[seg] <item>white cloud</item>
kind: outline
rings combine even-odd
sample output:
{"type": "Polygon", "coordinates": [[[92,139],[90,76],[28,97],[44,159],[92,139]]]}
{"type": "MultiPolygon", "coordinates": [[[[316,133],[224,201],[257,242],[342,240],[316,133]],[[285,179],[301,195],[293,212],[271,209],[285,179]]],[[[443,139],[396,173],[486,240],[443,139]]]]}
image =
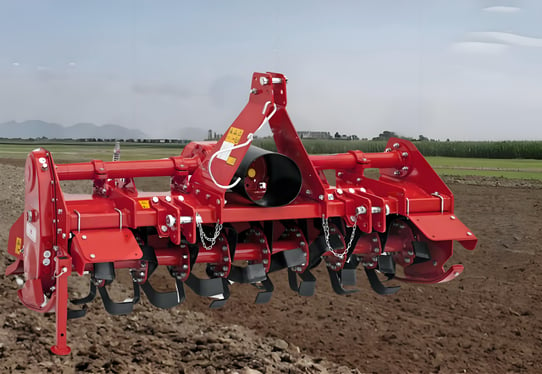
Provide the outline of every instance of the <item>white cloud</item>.
{"type": "Polygon", "coordinates": [[[508,49],[508,45],[502,43],[465,41],[466,42],[459,42],[452,44],[451,51],[462,53],[472,53],[488,55],[499,55],[503,53],[508,49]]]}
{"type": "Polygon", "coordinates": [[[22,65],[18,62],[13,62],[11,65],[14,67],[19,67],[22,65]]]}
{"type": "Polygon", "coordinates": [[[521,8],[509,6],[490,6],[492,7],[487,7],[482,10],[489,12],[502,13],[516,13],[522,10],[521,9],[521,8]]]}
{"type": "Polygon", "coordinates": [[[534,47],[542,47],[542,38],[530,37],[512,33],[500,32],[472,32],[468,34],[471,38],[476,39],[482,42],[487,43],[503,43],[509,45],[517,46],[534,47]]]}

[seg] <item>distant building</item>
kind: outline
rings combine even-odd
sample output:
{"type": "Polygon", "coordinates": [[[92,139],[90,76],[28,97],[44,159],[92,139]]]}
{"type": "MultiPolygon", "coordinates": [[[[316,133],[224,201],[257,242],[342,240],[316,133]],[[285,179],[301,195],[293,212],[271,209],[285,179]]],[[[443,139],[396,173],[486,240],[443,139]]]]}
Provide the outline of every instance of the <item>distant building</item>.
{"type": "Polygon", "coordinates": [[[330,133],[329,132],[321,131],[297,131],[298,136],[302,139],[331,139],[332,137],[330,133]]]}

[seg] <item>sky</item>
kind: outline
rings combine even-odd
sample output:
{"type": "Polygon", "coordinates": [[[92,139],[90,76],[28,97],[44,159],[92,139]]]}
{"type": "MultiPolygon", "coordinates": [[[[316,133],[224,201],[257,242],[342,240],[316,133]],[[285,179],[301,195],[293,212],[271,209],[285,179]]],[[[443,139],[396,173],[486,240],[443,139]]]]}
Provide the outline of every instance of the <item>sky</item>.
{"type": "Polygon", "coordinates": [[[99,125],[111,123],[142,130],[151,137],[190,138],[192,127],[224,132],[247,103],[252,72],[279,72],[288,76],[288,111],[296,129],[337,132],[371,138],[386,130],[410,137],[424,136],[442,140],[542,140],[542,0],[457,0],[257,1],[142,1],[0,0],[0,122],[37,119],[67,125],[89,121],[99,125]]]}

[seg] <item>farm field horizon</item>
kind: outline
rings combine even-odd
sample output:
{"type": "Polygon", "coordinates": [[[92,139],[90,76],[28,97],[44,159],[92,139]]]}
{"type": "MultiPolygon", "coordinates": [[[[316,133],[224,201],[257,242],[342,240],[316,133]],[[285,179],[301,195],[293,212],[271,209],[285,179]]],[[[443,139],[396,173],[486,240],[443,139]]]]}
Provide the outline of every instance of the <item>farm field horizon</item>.
{"type": "MultiPolygon", "coordinates": [[[[419,145],[424,143],[415,143],[431,166],[442,176],[476,176],[512,179],[542,180],[542,159],[516,158],[453,157],[447,156],[426,156],[419,145]]],[[[30,142],[13,141],[9,142],[0,142],[0,158],[9,159],[25,159],[29,152],[38,147],[43,147],[52,152],[55,162],[59,163],[74,162],[83,162],[98,159],[108,161],[112,156],[114,142],[86,142],[82,143],[70,141],[62,142],[58,141],[30,142]]],[[[125,161],[134,160],[167,158],[181,153],[183,146],[179,144],[169,143],[137,143],[121,142],[121,160],[125,161]]],[[[341,153],[343,147],[354,146],[348,149],[359,149],[365,152],[374,152],[383,151],[386,143],[381,141],[367,142],[354,147],[356,142],[332,141],[326,147],[326,152],[314,152],[316,145],[322,142],[304,142],[309,154],[329,153],[341,153]]],[[[272,149],[267,142],[258,141],[254,144],[265,148],[272,149]]],[[[443,144],[447,147],[451,147],[447,142],[428,142],[435,143],[434,147],[443,144]]],[[[542,153],[542,142],[533,142],[539,149],[542,153]]],[[[503,142],[488,142],[498,148],[503,142]]],[[[457,142],[458,145],[466,142],[457,142]]]]}

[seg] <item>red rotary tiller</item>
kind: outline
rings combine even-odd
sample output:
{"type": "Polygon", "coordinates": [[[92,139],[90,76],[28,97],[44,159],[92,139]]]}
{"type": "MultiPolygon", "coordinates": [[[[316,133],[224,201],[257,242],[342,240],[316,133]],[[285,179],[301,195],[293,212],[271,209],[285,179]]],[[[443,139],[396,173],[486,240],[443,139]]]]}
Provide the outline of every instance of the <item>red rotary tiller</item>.
{"type": "Polygon", "coordinates": [[[85,305],[93,300],[98,292],[107,311],[115,315],[130,313],[140,297],[140,288],[154,306],[170,308],[183,302],[185,284],[199,295],[213,298],[211,308],[225,304],[231,283],[249,283],[260,289],[255,303],[266,303],[274,290],[268,273],[286,268],[291,289],[303,296],[313,295],[316,281],[310,270],[322,262],[327,266],[333,289],[340,294],[355,292],[347,287],[355,284],[356,270],[361,265],[368,277],[371,287],[380,294],[393,294],[399,287],[385,287],[377,273],[406,282],[437,283],[452,280],[463,271],[462,265],[443,266],[452,254],[453,240],[459,241],[466,249],[474,249],[477,239],[454,215],[454,196],[411,142],[391,138],[384,153],[364,153],[358,150],[332,155],[307,155],[286,111],[286,77],[275,73],[254,73],[248,104],[218,142],[194,142],[185,147],[181,155],[159,160],[103,162],[97,159],[87,163],[55,164],[50,152],[41,148],[30,152],[25,165],[25,211],[11,228],[7,250],[17,260],[6,269],[6,275],[24,275],[24,285],[17,293],[24,306],[39,312],[56,312],[56,343],[51,350],[56,354],[68,354],[67,319],[85,316],[85,305]],[[134,293],[130,301],[114,302],[108,292],[108,286],[115,278],[115,270],[130,269],[134,293]],[[134,177],[171,177],[171,191],[146,193],[136,191],[134,177]],[[68,300],[68,279],[73,271],[80,276],[90,273],[90,291],[87,298],[68,300]],[[176,291],[157,291],[148,280],[159,265],[165,265],[176,283],[176,291]],[[267,123],[271,127],[278,153],[269,152],[251,145],[255,132],[267,123]],[[71,195],[62,192],[60,181],[86,179],[94,181],[90,195],[71,195]],[[191,270],[197,263],[206,264],[207,278],[197,277],[191,270]],[[378,181],[365,176],[364,171],[371,168],[380,169],[378,181]],[[323,171],[335,170],[335,185],[330,184],[323,171]],[[68,304],[84,306],[79,309],[68,308],[68,304]],[[404,268],[396,273],[396,264],[404,268]]]}

